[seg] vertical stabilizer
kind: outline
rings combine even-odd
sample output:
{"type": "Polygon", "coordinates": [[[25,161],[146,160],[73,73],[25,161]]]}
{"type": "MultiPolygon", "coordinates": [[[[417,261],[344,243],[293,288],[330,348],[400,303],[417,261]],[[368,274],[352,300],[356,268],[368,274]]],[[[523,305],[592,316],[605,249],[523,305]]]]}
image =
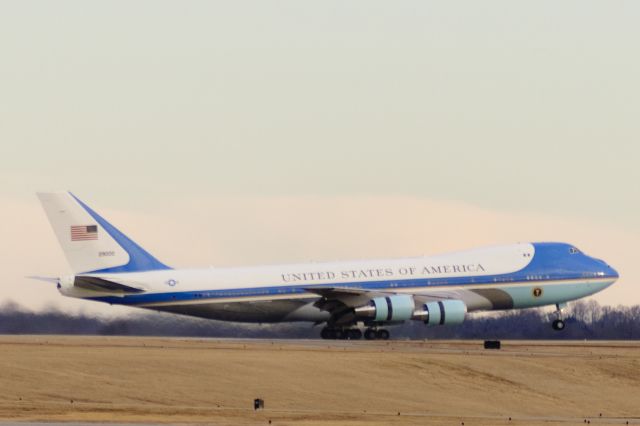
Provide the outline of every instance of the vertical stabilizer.
{"type": "Polygon", "coordinates": [[[133,272],[166,269],[171,269],[159,261],[117,229],[72,194],[67,192],[58,192],[54,193],[37,193],[66,257],[68,262],[75,273],[106,273],[133,272]]]}

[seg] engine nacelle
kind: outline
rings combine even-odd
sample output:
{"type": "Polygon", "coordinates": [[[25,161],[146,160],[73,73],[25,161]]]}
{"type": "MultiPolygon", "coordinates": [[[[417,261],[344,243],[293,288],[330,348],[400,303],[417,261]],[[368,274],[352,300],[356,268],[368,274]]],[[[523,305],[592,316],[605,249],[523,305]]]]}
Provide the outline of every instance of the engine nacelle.
{"type": "Polygon", "coordinates": [[[409,295],[394,295],[390,296],[373,298],[367,305],[356,308],[354,311],[357,316],[369,317],[376,321],[404,321],[412,318],[414,313],[415,303],[413,297],[409,295]]]}
{"type": "Polygon", "coordinates": [[[416,311],[413,316],[413,319],[423,320],[427,326],[444,325],[455,325],[460,324],[464,321],[467,308],[465,304],[460,300],[445,300],[439,301],[429,302],[423,305],[422,310],[416,311]]]}

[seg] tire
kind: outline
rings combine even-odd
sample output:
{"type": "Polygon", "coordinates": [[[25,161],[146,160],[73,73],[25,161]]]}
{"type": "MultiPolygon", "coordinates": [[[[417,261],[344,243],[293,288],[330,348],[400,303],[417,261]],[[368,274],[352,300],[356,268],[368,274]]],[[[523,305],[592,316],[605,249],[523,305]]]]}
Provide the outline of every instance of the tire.
{"type": "Polygon", "coordinates": [[[557,319],[559,320],[554,320],[552,323],[552,328],[557,331],[561,331],[565,328],[565,324],[563,320],[561,320],[557,319]]]}
{"type": "Polygon", "coordinates": [[[365,339],[368,340],[372,340],[376,339],[376,331],[370,328],[367,328],[364,334],[365,339]]]}
{"type": "Polygon", "coordinates": [[[388,340],[390,337],[390,332],[385,329],[381,329],[376,332],[376,338],[380,340],[388,340]]]}
{"type": "Polygon", "coordinates": [[[358,340],[362,338],[362,333],[360,329],[354,328],[356,329],[350,329],[349,332],[349,339],[354,340],[358,340]]]}
{"type": "Polygon", "coordinates": [[[326,327],[322,329],[321,334],[321,338],[324,339],[335,339],[335,330],[334,330],[330,328],[326,327]]]}

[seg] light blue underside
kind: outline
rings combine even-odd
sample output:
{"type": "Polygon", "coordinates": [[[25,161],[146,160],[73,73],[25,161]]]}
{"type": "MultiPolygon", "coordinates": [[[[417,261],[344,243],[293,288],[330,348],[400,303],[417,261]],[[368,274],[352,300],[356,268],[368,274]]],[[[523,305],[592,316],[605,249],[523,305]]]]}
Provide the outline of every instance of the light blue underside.
{"type": "Polygon", "coordinates": [[[578,284],[551,285],[547,286],[541,285],[532,286],[514,287],[502,289],[513,299],[514,304],[513,308],[526,308],[554,304],[577,299],[597,292],[605,288],[607,284],[596,283],[592,282],[585,282],[578,284]],[[542,295],[532,298],[533,288],[542,288],[542,295]]]}

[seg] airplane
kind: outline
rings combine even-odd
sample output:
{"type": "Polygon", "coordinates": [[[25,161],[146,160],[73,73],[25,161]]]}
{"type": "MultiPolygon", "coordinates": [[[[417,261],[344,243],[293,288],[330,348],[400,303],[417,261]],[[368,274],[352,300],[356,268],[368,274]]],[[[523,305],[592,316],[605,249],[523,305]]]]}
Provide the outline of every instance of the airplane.
{"type": "Polygon", "coordinates": [[[604,261],[588,256],[570,244],[554,242],[521,243],[480,248],[440,255],[380,260],[194,269],[173,269],[155,258],[70,192],[37,193],[74,275],[55,278],[31,277],[55,282],[64,296],[211,319],[241,322],[263,323],[304,321],[324,325],[320,334],[323,339],[389,339],[390,333],[385,327],[413,320],[432,326],[461,324],[469,312],[517,309],[555,305],[556,319],[551,323],[554,330],[566,328],[562,312],[568,302],[594,294],[611,286],[620,275],[604,261]]]}

